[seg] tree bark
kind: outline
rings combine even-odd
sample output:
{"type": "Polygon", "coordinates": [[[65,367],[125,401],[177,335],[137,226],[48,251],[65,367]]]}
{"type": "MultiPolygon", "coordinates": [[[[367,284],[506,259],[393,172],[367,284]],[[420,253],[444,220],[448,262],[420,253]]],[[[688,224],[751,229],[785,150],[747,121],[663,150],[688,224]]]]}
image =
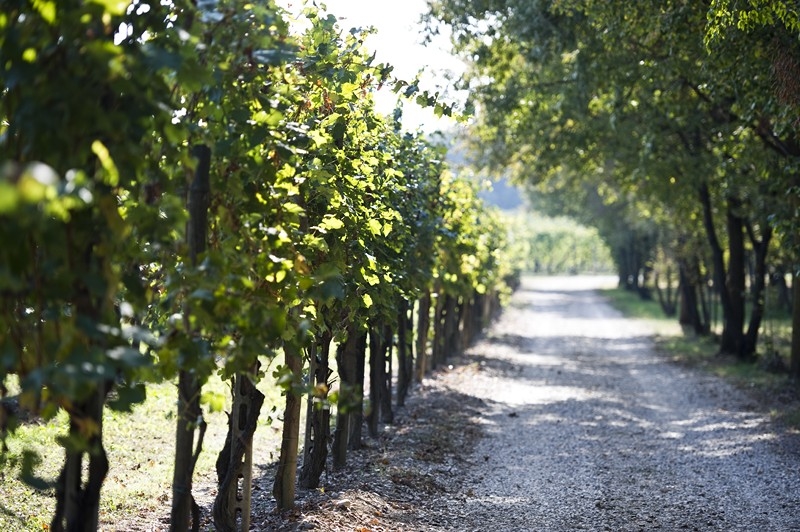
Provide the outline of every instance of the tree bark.
{"type": "Polygon", "coordinates": [[[744,237],[744,220],[735,212],[739,205],[736,200],[729,198],[727,212],[727,225],[729,244],[728,276],[726,286],[729,307],[723,328],[720,349],[722,353],[732,354],[741,359],[746,359],[751,355],[745,352],[744,334],[745,310],[746,272],[744,237]]]}
{"type": "Polygon", "coordinates": [[[346,340],[338,346],[336,356],[340,381],[339,394],[332,452],[334,469],[342,469],[346,464],[347,451],[350,432],[351,414],[357,404],[358,394],[356,376],[356,367],[358,352],[358,341],[359,335],[355,325],[349,324],[346,331],[346,340]]]}
{"type": "Polygon", "coordinates": [[[248,530],[250,519],[250,496],[252,473],[252,442],[261,408],[266,397],[255,386],[250,377],[239,372],[232,380],[233,407],[228,420],[228,430],[225,443],[217,458],[215,466],[218,482],[218,491],[214,501],[212,511],[215,528],[218,532],[235,532],[239,529],[237,522],[241,523],[241,530],[248,530]]]}
{"type": "MultiPolygon", "coordinates": [[[[738,301],[744,302],[742,293],[735,302],[732,298],[736,291],[732,288],[733,284],[732,279],[743,278],[744,272],[743,254],[743,236],[739,225],[739,234],[741,238],[742,246],[737,252],[732,249],[729,264],[734,267],[734,255],[738,254],[740,271],[731,277],[726,271],[724,256],[724,251],[718,239],[713,219],[713,212],[708,185],[704,183],[700,189],[700,199],[702,204],[704,225],[712,256],[714,276],[714,283],[720,298],[723,316],[723,329],[719,352],[727,354],[736,354],[741,346],[742,332],[744,321],[743,309],[738,313],[734,308],[738,301]]],[[[729,203],[728,208],[728,229],[731,234],[731,239],[735,239],[736,228],[737,224],[729,203]]]]}
{"type": "Polygon", "coordinates": [[[328,452],[328,445],[330,441],[330,409],[325,403],[330,385],[330,380],[331,371],[329,365],[332,333],[328,329],[320,334],[318,348],[309,353],[314,360],[312,374],[314,390],[309,399],[307,414],[308,434],[304,448],[304,457],[299,482],[301,487],[307,489],[314,489],[318,487],[321,475],[325,468],[328,452]]]}
{"type": "Polygon", "coordinates": [[[394,422],[394,414],[392,406],[393,356],[393,328],[388,324],[384,324],[380,331],[381,337],[381,362],[384,367],[382,372],[381,391],[381,421],[385,423],[390,424],[394,422]]]}
{"type": "Polygon", "coordinates": [[[772,236],[772,230],[767,223],[764,227],[761,240],[757,240],[751,226],[747,226],[748,232],[754,251],[755,256],[753,285],[751,291],[753,302],[747,331],[744,338],[742,357],[751,358],[756,354],[759,331],[765,310],[765,294],[767,270],[766,261],[769,246],[772,236]]]}
{"type": "Polygon", "coordinates": [[[793,304],[792,311],[792,333],[790,363],[790,375],[795,381],[800,380],[800,270],[796,270],[792,278],[792,300],[793,304]]]}
{"type": "Polygon", "coordinates": [[[458,339],[458,319],[457,298],[448,294],[445,298],[444,320],[443,331],[444,329],[443,346],[441,360],[442,364],[449,356],[457,355],[459,350],[458,339]]]}
{"type": "Polygon", "coordinates": [[[414,367],[412,333],[413,322],[410,317],[408,300],[403,297],[401,297],[398,306],[398,373],[397,406],[404,406],[406,397],[412,382],[414,367]]]}
{"type": "Polygon", "coordinates": [[[358,333],[358,339],[356,345],[356,371],[355,375],[356,389],[355,405],[350,415],[348,443],[348,450],[357,450],[363,447],[362,429],[364,414],[363,390],[364,386],[367,342],[367,332],[358,333]]]}
{"type": "Polygon", "coordinates": [[[370,337],[369,354],[370,378],[370,389],[369,400],[370,407],[367,416],[367,425],[369,434],[371,438],[378,438],[378,427],[382,409],[384,405],[384,390],[385,368],[383,348],[383,340],[381,332],[382,326],[374,323],[370,328],[369,337],[370,337]]]}
{"type": "Polygon", "coordinates": [[[699,288],[698,284],[699,273],[695,267],[691,269],[684,261],[679,266],[680,316],[680,323],[693,329],[696,334],[700,335],[704,335],[708,333],[708,321],[704,320],[699,308],[702,295],[698,298],[699,288]]]}
{"type": "Polygon", "coordinates": [[[432,356],[431,359],[430,369],[435,369],[443,363],[446,338],[446,333],[444,325],[444,315],[446,311],[445,302],[446,297],[443,293],[439,293],[436,298],[436,303],[434,307],[432,356]]]}
{"type": "Polygon", "coordinates": [[[81,426],[87,426],[87,421],[96,426],[96,432],[87,441],[87,450],[66,449],[65,461],[56,484],[56,509],[49,529],[55,532],[93,532],[98,529],[99,517],[100,492],[109,468],[109,464],[102,440],[102,416],[105,399],[111,388],[111,382],[102,385],[86,400],[69,412],[70,421],[69,435],[77,441],[85,440],[85,436],[82,432],[81,426]],[[88,477],[85,485],[82,480],[84,455],[89,456],[88,477]]]}
{"type": "Polygon", "coordinates": [[[419,300],[418,307],[418,320],[416,350],[416,381],[421,383],[428,369],[428,339],[430,328],[430,318],[431,296],[430,291],[427,289],[419,300]]]}
{"type": "MultiPolygon", "coordinates": [[[[673,280],[671,267],[667,267],[666,272],[666,286],[663,290],[660,285],[660,279],[657,273],[654,276],[654,286],[659,303],[666,317],[674,317],[677,313],[677,295],[680,291],[680,285],[675,292],[675,296],[673,296],[672,282],[673,280]]],[[[679,278],[679,285],[681,281],[679,278]]]]}
{"type": "MultiPolygon", "coordinates": [[[[193,530],[200,528],[196,518],[191,519],[192,515],[199,515],[192,493],[192,479],[196,460],[193,455],[198,455],[205,427],[200,406],[200,398],[201,384],[194,373],[185,367],[179,372],[178,387],[178,413],[176,430],[175,459],[173,479],[173,498],[170,521],[170,531],[175,532],[183,532],[188,529],[191,520],[193,530]],[[198,449],[194,451],[194,434],[197,427],[201,431],[198,440],[198,449]]],[[[193,182],[190,187],[187,202],[189,221],[187,225],[187,238],[191,264],[196,267],[199,255],[205,251],[207,246],[208,218],[208,211],[210,200],[210,148],[201,145],[193,148],[193,155],[199,160],[193,182]]],[[[190,311],[187,307],[184,311],[184,319],[188,326],[188,315],[190,311]]]]}
{"type": "Polygon", "coordinates": [[[273,494],[277,502],[278,510],[288,510],[294,508],[299,440],[300,418],[302,399],[294,384],[302,379],[302,355],[299,349],[294,346],[284,346],[286,364],[293,377],[293,385],[285,393],[286,400],[280,457],[273,487],[273,494]]]}

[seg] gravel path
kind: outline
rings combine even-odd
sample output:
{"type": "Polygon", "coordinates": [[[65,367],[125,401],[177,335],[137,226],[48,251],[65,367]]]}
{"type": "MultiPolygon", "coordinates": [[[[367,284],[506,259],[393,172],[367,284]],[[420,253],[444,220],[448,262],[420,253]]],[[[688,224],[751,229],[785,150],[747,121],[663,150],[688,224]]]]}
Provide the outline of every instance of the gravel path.
{"type": "Polygon", "coordinates": [[[465,356],[471,371],[454,371],[442,377],[447,387],[483,400],[477,419],[487,435],[478,442],[464,484],[448,502],[449,513],[460,516],[460,522],[445,527],[466,530],[524,530],[541,531],[582,530],[705,530],[777,531],[800,530],[800,460],[797,433],[778,436],[772,430],[767,417],[753,412],[743,394],[711,377],[702,376],[661,360],[653,351],[648,331],[619,315],[592,290],[610,282],[608,278],[527,279],[500,320],[465,356]]]}

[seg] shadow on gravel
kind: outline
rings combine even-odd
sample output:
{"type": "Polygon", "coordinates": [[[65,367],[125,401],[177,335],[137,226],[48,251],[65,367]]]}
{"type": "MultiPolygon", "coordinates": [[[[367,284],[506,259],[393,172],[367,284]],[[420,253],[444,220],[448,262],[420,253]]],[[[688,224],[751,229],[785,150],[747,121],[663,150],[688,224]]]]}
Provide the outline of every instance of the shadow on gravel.
{"type": "MultiPolygon", "coordinates": [[[[614,483],[618,495],[629,500],[640,500],[647,495],[674,501],[673,491],[685,498],[715,496],[709,487],[721,476],[730,475],[739,483],[751,483],[778,494],[795,486],[787,477],[789,467],[775,460],[767,466],[754,457],[778,452],[795,464],[798,454],[798,434],[772,430],[767,412],[757,412],[757,406],[733,388],[711,377],[695,375],[685,379],[689,372],[647,352],[653,345],[647,336],[610,339],[567,335],[535,338],[517,334],[503,334],[491,336],[464,357],[464,363],[496,388],[506,390],[508,401],[488,403],[484,419],[488,439],[519,433],[516,466],[522,470],[545,471],[556,461],[576,471],[595,471],[587,478],[614,483]]],[[[635,505],[630,508],[619,507],[614,509],[622,522],[634,522],[640,517],[635,505]]],[[[713,530],[725,530],[720,515],[697,516],[715,523],[713,530]]],[[[597,508],[610,511],[615,502],[600,500],[597,508]]],[[[489,467],[493,466],[491,454],[486,456],[489,467]]],[[[503,512],[500,500],[494,511],[503,512]]],[[[493,467],[508,467],[499,462],[493,467]]]]}
{"type": "MultiPolygon", "coordinates": [[[[713,386],[692,392],[677,388],[675,402],[664,389],[642,390],[634,395],[619,382],[620,374],[549,368],[550,377],[524,376],[525,372],[510,364],[498,365],[487,363],[477,371],[495,376],[496,386],[515,392],[511,381],[527,379],[529,391],[522,391],[510,402],[485,401],[484,428],[486,438],[475,461],[485,464],[478,470],[487,487],[471,504],[473,515],[516,515],[522,505],[548,522],[547,530],[652,530],[742,530],[739,514],[723,511],[714,501],[730,498],[740,501],[743,514],[751,513],[748,523],[760,523],[763,530],[779,530],[763,511],[780,504],[784,515],[800,515],[800,501],[796,500],[797,435],[771,433],[766,416],[733,403],[726,409],[726,398],[716,395],[720,388],[713,386]],[[568,513],[552,514],[546,504],[556,504],[569,492],[571,505],[585,508],[570,515],[582,516],[574,522],[568,513]],[[609,528],[593,528],[602,521],[609,528]],[[549,520],[556,514],[561,521],[549,520]]],[[[800,520],[792,521],[800,528],[800,520]]]]}

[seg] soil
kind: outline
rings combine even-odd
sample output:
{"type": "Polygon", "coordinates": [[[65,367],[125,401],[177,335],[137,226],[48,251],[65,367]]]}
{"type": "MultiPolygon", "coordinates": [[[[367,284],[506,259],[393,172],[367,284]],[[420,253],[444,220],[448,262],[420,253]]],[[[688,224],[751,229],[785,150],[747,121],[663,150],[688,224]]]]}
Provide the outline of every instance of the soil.
{"type": "Polygon", "coordinates": [[[405,406],[377,440],[366,439],[366,448],[350,453],[345,471],[327,473],[319,490],[299,492],[296,511],[278,514],[270,494],[274,471],[267,465],[254,482],[252,530],[399,531],[463,530],[602,530],[800,531],[800,433],[773,424],[763,405],[744,392],[706,374],[671,363],[654,351],[650,330],[617,314],[594,290],[614,281],[605,277],[526,279],[510,305],[479,342],[415,388],[405,406]]]}

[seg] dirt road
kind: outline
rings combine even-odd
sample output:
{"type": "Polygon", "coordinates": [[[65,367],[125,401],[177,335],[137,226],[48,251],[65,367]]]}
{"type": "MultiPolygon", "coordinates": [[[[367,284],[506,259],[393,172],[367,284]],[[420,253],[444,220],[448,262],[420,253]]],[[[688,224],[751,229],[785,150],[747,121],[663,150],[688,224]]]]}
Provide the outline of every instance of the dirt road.
{"type": "MultiPolygon", "coordinates": [[[[324,490],[302,493],[298,510],[287,517],[259,511],[257,530],[396,531],[626,531],[675,530],[773,532],[800,531],[800,434],[778,431],[745,395],[715,378],[669,363],[654,352],[650,331],[614,311],[594,289],[615,284],[613,278],[527,278],[510,305],[482,339],[449,367],[437,372],[416,389],[392,426],[386,427],[380,439],[367,441],[368,448],[350,455],[347,471],[326,476],[324,490]]],[[[272,477],[267,474],[256,486],[266,495],[272,477]]]]}
{"type": "MultiPolygon", "coordinates": [[[[443,376],[449,387],[484,401],[478,419],[487,434],[477,445],[456,513],[461,514],[463,530],[706,530],[779,531],[800,530],[800,457],[796,454],[798,434],[775,435],[765,415],[754,413],[743,394],[711,377],[703,376],[664,361],[655,354],[646,330],[623,318],[593,291],[609,279],[574,278],[527,279],[510,307],[482,341],[469,351],[467,361],[477,369],[443,376]]],[[[460,528],[454,522],[443,528],[460,528]]]]}

